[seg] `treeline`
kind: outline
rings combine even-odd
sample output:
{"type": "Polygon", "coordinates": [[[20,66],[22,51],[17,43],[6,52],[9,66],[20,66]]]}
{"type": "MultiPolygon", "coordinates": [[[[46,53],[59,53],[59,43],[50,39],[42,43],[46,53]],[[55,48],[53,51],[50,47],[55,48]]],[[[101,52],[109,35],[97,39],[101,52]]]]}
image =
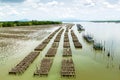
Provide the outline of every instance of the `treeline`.
{"type": "Polygon", "coordinates": [[[92,21],[90,22],[102,23],[120,23],[120,20],[110,20],[106,21],[108,20],[104,21],[100,20],[102,21],[92,21]]]}
{"type": "Polygon", "coordinates": [[[10,21],[4,22],[0,22],[0,27],[8,27],[21,26],[26,26],[39,25],[43,25],[56,24],[62,24],[62,22],[54,21],[41,21],[34,20],[30,21],[23,21],[25,22],[21,21],[10,21]]]}

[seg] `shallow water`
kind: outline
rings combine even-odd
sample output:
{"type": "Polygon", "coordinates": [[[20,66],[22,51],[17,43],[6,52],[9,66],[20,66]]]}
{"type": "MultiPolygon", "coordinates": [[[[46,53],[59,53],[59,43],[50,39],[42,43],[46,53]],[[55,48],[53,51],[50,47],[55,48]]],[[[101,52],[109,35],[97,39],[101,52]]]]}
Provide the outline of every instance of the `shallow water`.
{"type": "Polygon", "coordinates": [[[119,56],[120,58],[120,51],[119,47],[120,43],[120,37],[118,36],[120,32],[120,24],[110,23],[97,23],[85,22],[81,22],[85,29],[86,30],[80,33],[77,30],[76,26],[72,26],[74,27],[72,28],[79,39],[79,40],[83,46],[83,48],[81,49],[75,49],[73,44],[72,39],[69,32],[69,36],[72,52],[72,56],[75,66],[76,73],[76,77],[74,78],[61,78],[60,73],[62,57],[63,49],[63,33],[62,35],[60,43],[56,56],[54,57],[54,61],[50,71],[48,77],[33,77],[33,74],[36,69],[36,66],[39,66],[41,60],[44,56],[50,47],[55,37],[54,35],[54,37],[47,46],[40,54],[36,59],[25,72],[24,74],[20,75],[8,75],[8,71],[18,63],[37,46],[43,39],[49,35],[49,32],[51,32],[55,30],[57,28],[45,29],[43,32],[39,31],[34,33],[26,34],[27,36],[31,38],[27,40],[15,39],[10,39],[2,38],[0,41],[0,42],[5,43],[4,46],[5,47],[0,47],[0,80],[44,80],[68,80],[66,79],[73,80],[120,80],[120,72],[119,68],[120,62],[119,56]],[[93,35],[95,40],[102,43],[106,42],[105,43],[106,51],[96,51],[92,48],[92,44],[88,44],[82,37],[82,33],[83,35],[85,33],[93,35]],[[107,51],[109,51],[110,49],[114,56],[113,60],[107,58],[107,51]],[[41,33],[45,35],[43,35],[39,34],[40,32],[41,33]],[[41,36],[37,36],[38,34],[40,35],[41,36]],[[47,34],[46,32],[47,30],[47,34]]]}

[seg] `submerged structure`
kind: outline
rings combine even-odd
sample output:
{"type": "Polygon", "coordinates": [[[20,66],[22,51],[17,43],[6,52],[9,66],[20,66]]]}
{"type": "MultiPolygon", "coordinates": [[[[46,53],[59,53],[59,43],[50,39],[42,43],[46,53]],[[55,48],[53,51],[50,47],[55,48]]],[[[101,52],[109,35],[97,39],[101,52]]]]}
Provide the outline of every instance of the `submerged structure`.
{"type": "Polygon", "coordinates": [[[100,43],[94,42],[93,47],[95,50],[103,50],[103,45],[100,43]]]}
{"type": "Polygon", "coordinates": [[[92,36],[88,34],[85,35],[84,33],[83,37],[87,42],[92,43],[94,42],[93,36],[92,36]]]}
{"type": "Polygon", "coordinates": [[[78,32],[79,31],[84,31],[85,30],[81,24],[76,24],[78,32]]]}

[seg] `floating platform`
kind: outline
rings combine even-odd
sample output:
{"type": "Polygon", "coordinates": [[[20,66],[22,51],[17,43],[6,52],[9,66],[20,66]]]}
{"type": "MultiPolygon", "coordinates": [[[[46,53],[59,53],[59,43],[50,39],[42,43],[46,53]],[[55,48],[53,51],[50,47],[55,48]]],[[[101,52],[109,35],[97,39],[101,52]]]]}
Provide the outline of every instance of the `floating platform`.
{"type": "Polygon", "coordinates": [[[64,42],[64,43],[63,47],[66,48],[70,48],[70,43],[68,42],[64,42]]]}
{"type": "Polygon", "coordinates": [[[79,41],[77,37],[73,31],[74,30],[71,30],[71,34],[72,38],[75,48],[82,48],[82,45],[79,41]]]}
{"type": "Polygon", "coordinates": [[[61,29],[61,27],[59,28],[53,32],[53,33],[48,36],[48,39],[52,39],[55,34],[61,29]]]}
{"type": "Polygon", "coordinates": [[[45,56],[48,57],[54,57],[56,55],[57,51],[57,49],[55,48],[50,48],[45,56]]]}
{"type": "MultiPolygon", "coordinates": [[[[25,72],[25,71],[35,59],[40,53],[40,51],[42,51],[50,41],[50,39],[52,39],[55,34],[61,29],[61,27],[48,36],[48,38],[46,39],[39,45],[34,49],[34,52],[32,52],[28,55],[19,63],[13,68],[9,71],[9,74],[16,74],[14,75],[18,74],[21,74],[25,72]]],[[[46,59],[48,60],[44,59],[46,60],[43,60],[43,63],[41,67],[40,68],[43,66],[43,69],[40,70],[40,73],[39,70],[34,74],[37,75],[39,72],[40,74],[41,75],[47,75],[51,64],[52,62],[53,61],[46,59]]],[[[50,48],[46,56],[51,57],[51,56],[55,56],[55,55],[57,51],[57,49],[50,48]]],[[[59,46],[55,44],[54,47],[55,47],[59,46]]]]}
{"type": "Polygon", "coordinates": [[[65,60],[66,59],[62,60],[61,75],[63,77],[75,77],[76,73],[75,75],[75,70],[73,60],[71,59],[67,59],[65,60]]]}
{"type": "Polygon", "coordinates": [[[64,35],[64,38],[69,38],[68,35],[64,35]]]}
{"type": "Polygon", "coordinates": [[[69,29],[67,27],[65,32],[69,32],[69,29]]]}
{"type": "Polygon", "coordinates": [[[41,52],[31,52],[30,54],[25,57],[22,61],[13,68],[12,68],[10,72],[9,70],[9,74],[16,74],[14,75],[18,74],[21,74],[25,72],[25,71],[35,59],[40,53],[41,52]]]}
{"type": "Polygon", "coordinates": [[[43,43],[47,43],[46,44],[50,42],[50,39],[48,38],[44,40],[43,43]]]}
{"type": "Polygon", "coordinates": [[[65,31],[64,36],[68,36],[68,32],[66,32],[65,31]]]}
{"type": "Polygon", "coordinates": [[[68,30],[72,28],[74,24],[70,24],[66,26],[67,31],[68,30]]]}
{"type": "Polygon", "coordinates": [[[76,38],[71,39],[74,41],[72,42],[78,42],[80,41],[76,38]]]}
{"type": "Polygon", "coordinates": [[[80,42],[74,42],[75,49],[76,48],[82,48],[82,46],[80,42]]]}
{"type": "MultiPolygon", "coordinates": [[[[38,45],[34,50],[35,51],[42,51],[47,45],[50,41],[50,39],[52,39],[55,34],[61,29],[61,27],[48,36],[48,38],[43,41],[42,44],[38,45]]],[[[59,42],[61,40],[57,39],[56,38],[56,42],[59,42]]]]}
{"type": "Polygon", "coordinates": [[[63,57],[71,57],[72,56],[72,52],[70,48],[65,48],[63,51],[63,57]]]}
{"type": "Polygon", "coordinates": [[[34,77],[35,75],[40,76],[48,76],[48,74],[52,65],[53,61],[53,59],[44,58],[41,62],[41,64],[39,68],[37,68],[35,74],[34,72],[34,77]]]}
{"type": "Polygon", "coordinates": [[[64,38],[64,42],[69,42],[69,38],[64,38]]]}
{"type": "Polygon", "coordinates": [[[78,39],[76,35],[72,35],[73,40],[74,38],[77,39],[78,39]]]}
{"type": "Polygon", "coordinates": [[[54,42],[60,42],[61,36],[64,30],[63,28],[58,34],[55,39],[54,42]]]}
{"type": "Polygon", "coordinates": [[[60,42],[61,37],[56,37],[54,41],[55,42],[60,42]]]}
{"type": "Polygon", "coordinates": [[[58,48],[59,44],[59,42],[55,42],[52,44],[52,48],[58,48]]]}
{"type": "Polygon", "coordinates": [[[54,32],[48,36],[48,39],[52,39],[53,37],[56,33],[57,32],[54,32]]]}
{"type": "Polygon", "coordinates": [[[63,37],[65,38],[63,39],[69,38],[67,35],[63,37]]]}
{"type": "Polygon", "coordinates": [[[33,50],[36,51],[41,51],[48,45],[45,43],[43,43],[39,45],[33,50]]]}

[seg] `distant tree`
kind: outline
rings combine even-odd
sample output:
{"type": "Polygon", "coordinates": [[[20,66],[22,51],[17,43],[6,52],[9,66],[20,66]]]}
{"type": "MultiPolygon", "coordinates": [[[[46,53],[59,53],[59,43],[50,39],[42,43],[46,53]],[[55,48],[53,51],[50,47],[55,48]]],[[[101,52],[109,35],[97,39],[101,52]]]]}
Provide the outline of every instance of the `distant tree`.
{"type": "Polygon", "coordinates": [[[61,24],[63,22],[59,22],[55,21],[57,22],[53,21],[41,21],[34,20],[30,21],[27,21],[23,22],[19,21],[15,21],[3,22],[0,23],[0,26],[4,27],[8,27],[21,26],[25,26],[38,25],[42,25],[55,24],[61,24]]]}
{"type": "Polygon", "coordinates": [[[2,23],[0,23],[0,27],[2,27],[2,23]]]}
{"type": "Polygon", "coordinates": [[[12,22],[3,22],[2,26],[5,27],[14,27],[14,23],[12,22]]]}

